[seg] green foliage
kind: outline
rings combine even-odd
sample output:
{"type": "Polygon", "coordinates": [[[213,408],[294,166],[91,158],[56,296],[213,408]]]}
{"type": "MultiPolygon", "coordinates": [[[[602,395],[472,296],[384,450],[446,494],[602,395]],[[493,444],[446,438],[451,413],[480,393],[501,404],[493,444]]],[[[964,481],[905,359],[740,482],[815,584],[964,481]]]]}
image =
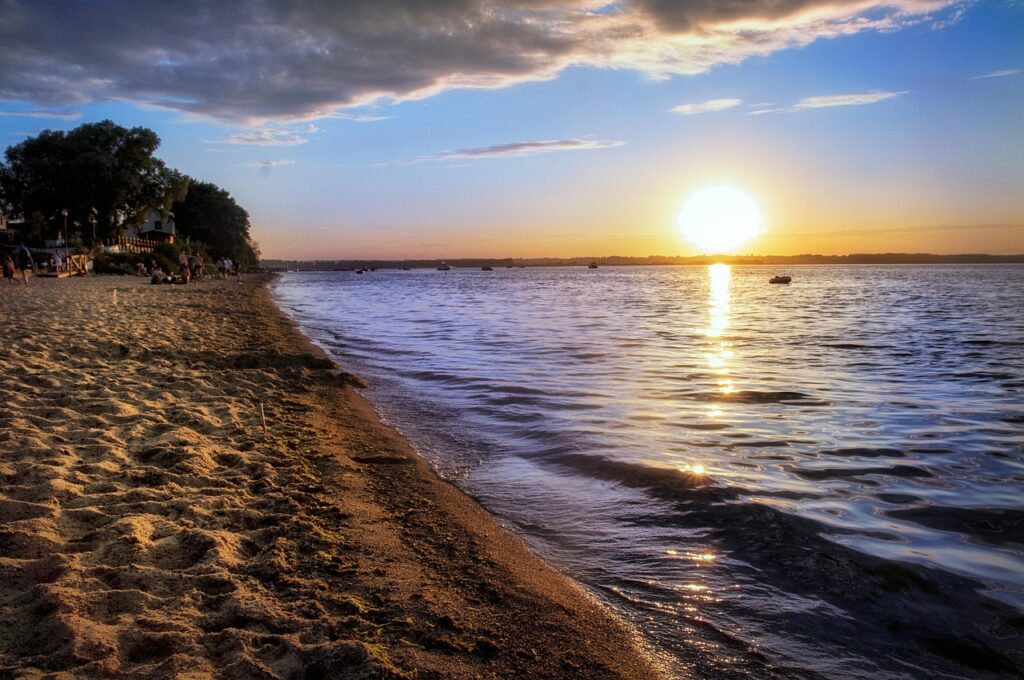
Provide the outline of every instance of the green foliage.
{"type": "MultiPolygon", "coordinates": [[[[47,130],[6,150],[4,163],[0,163],[0,210],[27,223],[25,237],[36,243],[63,233],[65,220],[62,210],[67,209],[67,234],[82,233],[85,241],[92,242],[93,220],[97,239],[102,240],[121,234],[126,226],[141,224],[153,209],[165,216],[174,211],[179,240],[175,245],[157,245],[158,260],[176,265],[184,239],[190,252],[200,251],[207,261],[226,256],[246,268],[258,265],[259,251],[250,234],[249,214],[222,188],[207,182],[198,182],[168,167],[153,155],[161,141],[153,131],[140,127],[128,129],[107,120],[81,125],[68,132],[47,130]]],[[[132,274],[137,257],[130,261],[111,256],[103,264],[118,272],[127,267],[132,274]]]]}
{"type": "Polygon", "coordinates": [[[93,272],[99,274],[110,274],[135,275],[139,263],[143,264],[148,272],[151,260],[155,260],[163,271],[172,275],[177,275],[179,271],[176,258],[169,258],[164,252],[142,253],[114,253],[98,252],[94,255],[93,264],[93,272]]]}
{"type": "Polygon", "coordinates": [[[14,217],[28,217],[37,238],[54,237],[64,226],[63,208],[68,210],[67,223],[69,233],[80,231],[90,239],[92,235],[92,219],[96,220],[96,236],[102,239],[121,233],[125,226],[142,223],[149,210],[159,210],[165,215],[173,202],[184,197],[188,187],[188,178],[167,166],[153,154],[161,142],[152,130],[141,127],[128,129],[105,120],[82,125],[68,132],[47,130],[5,150],[5,164],[0,165],[0,206],[14,217]]]}
{"type": "Polygon", "coordinates": [[[96,254],[93,259],[93,272],[97,274],[122,274],[122,275],[134,273],[135,269],[135,265],[132,261],[134,256],[128,254],[112,253],[101,253],[96,254]]]}
{"type": "Polygon", "coordinates": [[[177,202],[172,205],[179,238],[186,238],[190,241],[205,244],[208,254],[214,258],[229,257],[244,269],[258,264],[259,252],[249,233],[250,226],[248,213],[223,189],[209,182],[190,180],[189,189],[183,200],[177,202]]]}

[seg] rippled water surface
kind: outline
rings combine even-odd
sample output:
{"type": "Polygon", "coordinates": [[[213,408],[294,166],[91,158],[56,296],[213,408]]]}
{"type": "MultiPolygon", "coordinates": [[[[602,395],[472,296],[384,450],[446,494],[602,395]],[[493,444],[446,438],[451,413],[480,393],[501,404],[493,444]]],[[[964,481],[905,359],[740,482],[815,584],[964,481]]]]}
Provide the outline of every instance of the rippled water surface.
{"type": "Polygon", "coordinates": [[[387,420],[400,429],[435,465],[525,538],[538,552],[598,593],[642,631],[674,673],[705,677],[1018,677],[1024,655],[1024,266],[794,267],[791,286],[767,285],[770,268],[714,267],[584,268],[296,273],[285,274],[273,285],[277,300],[313,339],[372,384],[367,393],[387,420]]]}

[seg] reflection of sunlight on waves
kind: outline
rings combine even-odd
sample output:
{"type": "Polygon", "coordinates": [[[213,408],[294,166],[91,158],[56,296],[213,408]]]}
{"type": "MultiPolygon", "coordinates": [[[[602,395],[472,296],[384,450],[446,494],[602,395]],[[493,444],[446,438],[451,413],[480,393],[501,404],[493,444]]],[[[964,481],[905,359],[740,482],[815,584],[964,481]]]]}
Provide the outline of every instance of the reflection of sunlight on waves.
{"type": "MultiPolygon", "coordinates": [[[[730,363],[734,358],[734,354],[730,348],[731,344],[724,338],[725,332],[729,325],[730,303],[730,290],[732,274],[731,267],[725,264],[715,264],[708,267],[709,285],[709,321],[704,333],[709,340],[710,344],[705,356],[707,364],[715,376],[719,392],[727,395],[736,391],[730,375],[730,363]]],[[[724,414],[719,405],[710,405],[705,414],[715,420],[724,414]]]]}

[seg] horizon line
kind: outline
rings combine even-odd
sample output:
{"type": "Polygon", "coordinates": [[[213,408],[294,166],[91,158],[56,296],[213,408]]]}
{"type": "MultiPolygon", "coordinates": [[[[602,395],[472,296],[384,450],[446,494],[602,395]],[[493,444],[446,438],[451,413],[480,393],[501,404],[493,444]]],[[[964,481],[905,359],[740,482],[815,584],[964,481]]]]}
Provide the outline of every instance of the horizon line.
{"type": "Polygon", "coordinates": [[[596,261],[613,259],[622,260],[670,259],[681,260],[712,259],[753,259],[776,258],[784,259],[807,258],[900,258],[993,258],[1024,259],[1024,253],[988,253],[970,252],[946,254],[922,252],[855,252],[843,254],[802,253],[793,255],[763,254],[725,254],[721,253],[692,255],[670,255],[656,254],[632,256],[627,255],[579,256],[560,257],[552,256],[514,257],[476,256],[397,258],[361,257],[305,258],[261,257],[259,261],[308,262],[391,262],[395,263],[479,261],[500,262],[561,261],[565,262],[581,260],[596,261]]]}

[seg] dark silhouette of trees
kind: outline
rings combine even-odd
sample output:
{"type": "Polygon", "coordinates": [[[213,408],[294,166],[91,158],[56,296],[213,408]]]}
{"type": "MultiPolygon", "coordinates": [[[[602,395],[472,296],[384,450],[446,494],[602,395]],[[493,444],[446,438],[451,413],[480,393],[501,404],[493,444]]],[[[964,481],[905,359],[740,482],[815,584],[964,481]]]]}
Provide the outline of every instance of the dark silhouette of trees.
{"type": "Polygon", "coordinates": [[[151,210],[157,210],[166,218],[173,211],[179,239],[202,245],[210,257],[228,257],[245,267],[258,266],[259,249],[250,236],[249,215],[225,190],[211,183],[196,181],[169,167],[153,155],[161,141],[153,131],[142,127],[128,129],[107,120],[81,125],[68,132],[47,130],[5,150],[5,162],[0,165],[0,209],[10,217],[24,219],[30,237],[37,239],[52,238],[63,231],[65,209],[69,234],[79,230],[87,242],[92,238],[94,223],[97,241],[121,234],[126,227],[142,224],[151,210]]]}
{"type": "Polygon", "coordinates": [[[39,237],[52,236],[62,228],[64,219],[62,210],[67,209],[68,231],[80,231],[87,237],[92,237],[94,220],[97,239],[102,239],[119,234],[128,226],[143,222],[149,210],[158,210],[166,214],[174,201],[182,198],[187,190],[188,178],[167,166],[153,155],[160,143],[159,137],[151,130],[141,127],[127,129],[108,120],[82,125],[68,132],[47,130],[5,150],[5,164],[0,165],[0,206],[13,217],[25,219],[39,237]]]}
{"type": "Polygon", "coordinates": [[[216,258],[226,256],[239,263],[244,268],[258,265],[259,251],[249,232],[250,226],[248,214],[227,191],[211,183],[191,179],[187,193],[182,200],[174,203],[172,208],[179,237],[204,243],[210,255],[216,258]]]}

